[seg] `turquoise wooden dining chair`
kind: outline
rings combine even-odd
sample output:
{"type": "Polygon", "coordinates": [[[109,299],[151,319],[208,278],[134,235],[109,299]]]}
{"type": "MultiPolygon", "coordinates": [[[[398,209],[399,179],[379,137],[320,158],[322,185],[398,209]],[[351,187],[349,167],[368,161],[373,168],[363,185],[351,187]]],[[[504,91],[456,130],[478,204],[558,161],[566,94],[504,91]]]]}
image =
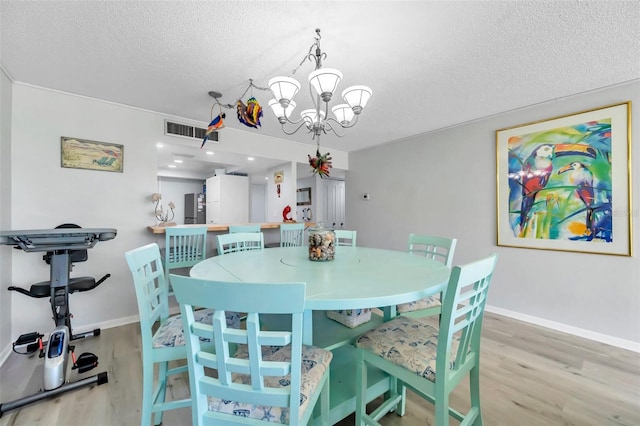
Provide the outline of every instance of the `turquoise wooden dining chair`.
{"type": "MultiPolygon", "coordinates": [[[[413,234],[409,234],[408,245],[409,253],[440,261],[450,268],[453,263],[453,258],[457,242],[457,238],[450,238],[434,236],[413,234]]],[[[396,306],[397,313],[408,317],[419,318],[441,313],[441,294],[428,297],[411,302],[402,304],[396,306]]]]}
{"type": "MultiPolygon", "coordinates": [[[[164,260],[165,276],[167,280],[170,272],[188,275],[190,267],[205,259],[207,255],[206,245],[207,237],[207,226],[199,227],[169,227],[165,228],[165,247],[164,260]]],[[[172,295],[171,284],[169,281],[169,294],[172,295]]]]}
{"type": "Polygon", "coordinates": [[[349,246],[356,247],[356,240],[357,232],[354,230],[347,230],[339,229],[334,231],[336,238],[336,246],[349,246]]]}
{"type": "MultiPolygon", "coordinates": [[[[154,415],[154,425],[162,423],[163,411],[191,406],[191,398],[170,401],[166,401],[166,390],[168,379],[174,375],[187,372],[186,366],[168,369],[169,361],[186,359],[187,351],[180,315],[169,316],[169,303],[168,288],[165,278],[160,252],[157,244],[153,243],[126,252],[125,257],[132,275],[135,289],[140,319],[142,360],[143,369],[141,425],[149,426],[154,415]],[[157,367],[157,374],[154,378],[154,367],[157,367]]],[[[201,310],[196,314],[199,319],[210,322],[213,315],[212,310],[201,310]]],[[[226,317],[230,325],[239,326],[240,322],[239,314],[230,314],[226,317]]]]}
{"type": "Polygon", "coordinates": [[[237,233],[221,234],[216,236],[217,240],[217,251],[218,255],[222,255],[239,251],[256,250],[264,249],[264,237],[262,232],[241,232],[237,233]]]}
{"type": "Polygon", "coordinates": [[[192,425],[214,424],[219,425],[256,425],[279,423],[290,425],[306,425],[311,421],[316,403],[320,401],[320,424],[329,425],[329,370],[332,353],[323,349],[302,345],[303,313],[305,306],[305,283],[247,283],[210,281],[174,275],[174,286],[188,340],[188,362],[191,392],[193,398],[192,425]],[[260,331],[260,315],[265,314],[290,314],[290,331],[260,331]],[[239,310],[248,312],[246,327],[228,327],[225,321],[225,312],[239,310]],[[212,325],[199,321],[192,307],[202,305],[215,310],[212,325]],[[215,341],[216,355],[203,347],[202,338],[215,341]],[[229,345],[233,344],[239,345],[235,355],[229,345]]]}
{"type": "Polygon", "coordinates": [[[259,224],[253,224],[249,225],[229,225],[229,233],[236,233],[257,232],[261,232],[261,225],[259,224]]]}
{"type": "Polygon", "coordinates": [[[364,334],[356,340],[358,363],[356,379],[357,394],[356,401],[356,425],[378,425],[377,421],[389,411],[396,410],[399,415],[404,415],[405,390],[407,385],[417,394],[435,405],[435,426],[449,425],[449,416],[453,417],[463,425],[482,425],[479,382],[480,370],[480,348],[482,325],[487,294],[498,255],[494,254],[486,258],[461,266],[454,267],[449,280],[442,308],[442,316],[439,327],[438,322],[400,316],[364,334]],[[391,392],[387,393],[388,398],[370,414],[366,414],[366,402],[367,364],[391,375],[391,392]],[[466,375],[469,375],[470,399],[470,408],[465,414],[450,406],[450,394],[466,375]]]}
{"type": "Polygon", "coordinates": [[[280,226],[280,247],[293,247],[302,246],[304,243],[304,231],[305,227],[304,223],[282,223],[280,226]]]}

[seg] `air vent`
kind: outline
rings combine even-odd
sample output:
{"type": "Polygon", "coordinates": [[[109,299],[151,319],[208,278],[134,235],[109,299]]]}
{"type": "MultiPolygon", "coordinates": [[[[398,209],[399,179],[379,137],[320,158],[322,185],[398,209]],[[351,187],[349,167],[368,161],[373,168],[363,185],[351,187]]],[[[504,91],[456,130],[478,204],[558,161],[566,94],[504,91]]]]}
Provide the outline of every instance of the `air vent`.
{"type": "MultiPolygon", "coordinates": [[[[202,140],[205,135],[207,130],[203,128],[196,127],[191,125],[173,122],[165,120],[165,134],[175,136],[190,138],[202,140]]],[[[208,141],[216,143],[218,142],[218,132],[213,132],[209,137],[208,141]]]]}

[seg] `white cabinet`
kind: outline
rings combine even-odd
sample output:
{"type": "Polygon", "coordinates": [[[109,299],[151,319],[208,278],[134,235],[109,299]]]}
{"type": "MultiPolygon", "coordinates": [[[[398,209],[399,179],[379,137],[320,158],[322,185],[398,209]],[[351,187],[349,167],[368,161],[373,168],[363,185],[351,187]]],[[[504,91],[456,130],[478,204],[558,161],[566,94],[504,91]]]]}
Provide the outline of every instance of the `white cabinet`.
{"type": "Polygon", "coordinates": [[[223,224],[234,223],[249,223],[249,178],[246,176],[224,175],[211,177],[206,180],[206,222],[223,224]]]}

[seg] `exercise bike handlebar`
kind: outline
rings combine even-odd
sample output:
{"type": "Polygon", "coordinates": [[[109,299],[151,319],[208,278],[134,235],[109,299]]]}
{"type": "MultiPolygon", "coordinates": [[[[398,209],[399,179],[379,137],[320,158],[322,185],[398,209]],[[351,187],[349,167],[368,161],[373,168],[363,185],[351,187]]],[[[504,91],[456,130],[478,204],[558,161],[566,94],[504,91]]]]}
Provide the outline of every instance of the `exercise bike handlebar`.
{"type": "Polygon", "coordinates": [[[12,245],[20,248],[26,252],[36,252],[60,250],[80,250],[92,248],[96,245],[98,241],[105,241],[113,239],[117,234],[117,230],[112,228],[57,228],[53,229],[25,230],[4,231],[0,231],[0,244],[5,245],[12,245]]]}

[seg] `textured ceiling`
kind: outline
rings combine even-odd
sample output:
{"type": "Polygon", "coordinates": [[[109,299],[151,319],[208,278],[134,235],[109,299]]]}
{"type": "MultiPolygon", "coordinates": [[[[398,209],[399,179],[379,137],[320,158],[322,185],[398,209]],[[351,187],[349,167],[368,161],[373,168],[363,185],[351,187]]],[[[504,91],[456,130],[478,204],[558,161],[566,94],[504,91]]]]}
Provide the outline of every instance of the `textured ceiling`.
{"type": "MultiPolygon", "coordinates": [[[[322,136],[322,147],[352,151],[527,106],[640,78],[640,1],[374,1],[307,2],[297,1],[0,1],[0,65],[14,81],[107,100],[203,122],[209,122],[212,100],[207,94],[211,89],[223,93],[222,103],[235,103],[251,80],[264,87],[272,76],[290,74],[306,56],[318,26],[322,31],[321,48],[328,54],[323,66],[341,69],[344,75],[341,89],[354,84],[365,84],[373,88],[373,96],[355,127],[346,131],[346,137],[322,136]]],[[[267,105],[271,92],[253,91],[265,110],[261,129],[255,130],[238,123],[232,110],[225,122],[226,126],[314,144],[307,133],[286,137],[267,105]]],[[[297,96],[298,111],[312,106],[305,86],[297,96]]],[[[300,67],[295,77],[303,83],[313,66],[308,60],[300,67]]]]}

